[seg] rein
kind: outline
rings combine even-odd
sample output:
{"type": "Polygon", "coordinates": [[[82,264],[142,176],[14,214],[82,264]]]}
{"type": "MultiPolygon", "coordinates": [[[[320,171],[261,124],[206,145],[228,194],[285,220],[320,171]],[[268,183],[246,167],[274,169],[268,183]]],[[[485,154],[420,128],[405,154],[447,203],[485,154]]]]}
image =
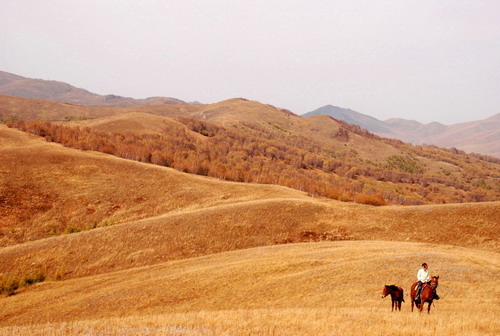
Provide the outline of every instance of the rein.
{"type": "Polygon", "coordinates": [[[431,282],[429,284],[431,288],[436,289],[438,286],[438,282],[436,281],[432,281],[431,279],[431,282]]]}

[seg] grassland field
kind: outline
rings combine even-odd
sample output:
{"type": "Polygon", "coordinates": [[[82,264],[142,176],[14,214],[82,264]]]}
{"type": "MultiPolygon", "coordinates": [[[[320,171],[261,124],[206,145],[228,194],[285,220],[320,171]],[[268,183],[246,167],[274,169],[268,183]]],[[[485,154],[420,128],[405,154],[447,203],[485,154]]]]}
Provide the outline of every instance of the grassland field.
{"type": "Polygon", "coordinates": [[[0,335],[380,335],[412,335],[424,329],[428,335],[500,335],[500,259],[499,254],[500,202],[412,206],[375,207],[311,197],[305,193],[283,187],[229,182],[181,173],[168,168],[133,162],[103,154],[69,149],[0,125],[0,164],[2,200],[0,275],[19,276],[42,270],[46,276],[45,281],[20,289],[13,295],[0,297],[0,335]],[[443,297],[433,305],[430,314],[410,311],[409,289],[423,261],[429,263],[432,274],[440,274],[439,294],[443,297]],[[396,284],[406,289],[402,312],[391,312],[390,298],[380,298],[384,284],[396,284]],[[64,224],[76,225],[89,216],[98,224],[75,233],[63,233],[64,224]]]}

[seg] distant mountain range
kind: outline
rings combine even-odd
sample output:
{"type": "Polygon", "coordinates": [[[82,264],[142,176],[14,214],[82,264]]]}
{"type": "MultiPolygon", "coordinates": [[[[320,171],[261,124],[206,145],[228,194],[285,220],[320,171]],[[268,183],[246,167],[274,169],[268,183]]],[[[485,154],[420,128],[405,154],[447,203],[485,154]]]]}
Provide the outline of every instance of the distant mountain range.
{"type": "MultiPolygon", "coordinates": [[[[423,124],[416,121],[397,118],[382,121],[370,116],[348,109],[330,105],[326,105],[301,116],[306,117],[317,115],[327,115],[339,120],[356,125],[380,136],[390,138],[395,138],[413,144],[431,144],[443,147],[455,147],[461,150],[500,157],[500,113],[487,119],[452,125],[446,125],[436,122],[423,124]]],[[[11,73],[0,71],[0,94],[26,98],[35,98],[79,105],[119,107],[130,107],[155,104],[201,104],[197,102],[187,103],[178,99],[167,97],[153,97],[142,99],[137,99],[112,95],[99,95],[63,82],[48,80],[26,78],[11,73]]]]}
{"type": "Polygon", "coordinates": [[[377,135],[389,138],[396,138],[409,143],[416,144],[430,144],[442,147],[454,147],[468,152],[472,152],[500,157],[500,113],[486,119],[450,125],[446,125],[436,122],[425,124],[412,120],[408,120],[399,118],[394,118],[382,121],[370,116],[348,109],[330,105],[326,105],[301,116],[306,117],[317,115],[325,115],[357,125],[377,135]]]}
{"type": "Polygon", "coordinates": [[[128,107],[153,104],[185,104],[185,102],[174,98],[166,97],[151,97],[143,99],[137,99],[109,94],[111,95],[99,95],[80,88],[75,87],[66,83],[57,81],[27,78],[6,72],[0,71],[0,94],[28,98],[44,99],[73,104],[118,107],[128,107]]]}

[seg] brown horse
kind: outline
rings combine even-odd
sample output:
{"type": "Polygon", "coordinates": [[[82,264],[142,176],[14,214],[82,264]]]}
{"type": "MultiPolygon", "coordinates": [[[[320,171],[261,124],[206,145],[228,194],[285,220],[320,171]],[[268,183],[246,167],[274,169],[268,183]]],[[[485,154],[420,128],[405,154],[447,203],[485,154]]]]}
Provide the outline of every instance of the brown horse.
{"type": "Polygon", "coordinates": [[[428,313],[430,313],[430,310],[433,300],[436,299],[436,294],[435,292],[438,286],[438,282],[439,276],[433,276],[430,282],[422,285],[423,287],[421,291],[419,300],[416,299],[416,289],[418,282],[414,283],[411,287],[410,295],[411,297],[411,311],[413,311],[414,305],[416,305],[420,312],[423,310],[424,303],[428,301],[428,313]]]}
{"type": "Polygon", "coordinates": [[[391,297],[392,303],[392,310],[390,311],[394,311],[394,307],[397,310],[401,310],[401,303],[404,302],[404,291],[402,288],[395,285],[385,285],[383,289],[382,296],[382,298],[384,298],[388,295],[392,296],[391,297]]]}

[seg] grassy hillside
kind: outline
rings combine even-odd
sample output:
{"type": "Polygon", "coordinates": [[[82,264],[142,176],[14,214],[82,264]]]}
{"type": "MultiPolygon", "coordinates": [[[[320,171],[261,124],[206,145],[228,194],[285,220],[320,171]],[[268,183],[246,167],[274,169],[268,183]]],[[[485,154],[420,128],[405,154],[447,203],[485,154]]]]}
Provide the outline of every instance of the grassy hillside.
{"type": "Polygon", "coordinates": [[[338,334],[361,335],[374,334],[413,335],[416,329],[426,328],[429,335],[496,335],[500,330],[500,325],[496,317],[500,311],[498,303],[498,283],[494,280],[500,266],[498,254],[444,245],[371,241],[349,241],[286,245],[251,249],[176,261],[95,276],[59,282],[47,282],[36,285],[15,296],[0,299],[2,303],[0,334],[7,335],[17,332],[39,334],[49,331],[64,335],[77,333],[118,335],[133,329],[136,334],[175,335],[182,331],[190,335],[324,335],[338,334]],[[429,316],[410,311],[409,288],[423,259],[429,264],[433,272],[440,275],[439,292],[443,299],[436,302],[429,316]],[[390,313],[390,298],[381,299],[382,286],[389,283],[401,285],[406,291],[402,312],[390,313]],[[27,324],[33,326],[8,328],[4,326],[27,324]]]}
{"type": "Polygon", "coordinates": [[[274,186],[238,184],[180,173],[172,169],[139,163],[93,152],[84,152],[66,148],[0,125],[0,199],[1,203],[0,214],[2,221],[0,240],[0,246],[10,245],[27,241],[130,221],[188,209],[192,210],[211,206],[272,197],[304,197],[303,193],[289,189],[274,186]]]}
{"type": "Polygon", "coordinates": [[[62,147],[2,126],[0,131],[3,141],[0,151],[3,175],[2,180],[2,244],[11,246],[0,250],[0,273],[16,276],[42,271],[48,279],[78,277],[179,259],[244,248],[305,241],[361,239],[408,241],[424,241],[471,247],[498,252],[498,202],[433,206],[402,207],[390,206],[380,208],[309,197],[300,191],[276,186],[225,182],[215,179],[180,173],[168,168],[125,160],[94,152],[83,152],[62,147]]]}
{"type": "Polygon", "coordinates": [[[7,273],[18,277],[42,270],[48,279],[78,277],[179,259],[239,249],[297,242],[332,240],[380,240],[428,242],[466,246],[489,251],[499,252],[497,213],[500,207],[498,203],[471,205],[444,206],[425,208],[417,207],[406,209],[392,208],[376,209],[361,205],[347,205],[333,201],[323,202],[287,199],[271,199],[267,200],[243,202],[233,205],[218,206],[194,211],[186,211],[137,222],[132,222],[84,232],[60,236],[5,248],[1,250],[0,273],[7,273]]]}
{"type": "Polygon", "coordinates": [[[316,195],[368,204],[420,204],[494,201],[500,199],[500,161],[490,157],[466,154],[462,152],[431,147],[415,147],[393,140],[380,138],[356,127],[325,116],[319,116],[305,119],[274,107],[241,99],[233,99],[215,104],[191,106],[186,105],[154,106],[114,111],[115,115],[96,119],[53,124],[48,122],[14,123],[18,128],[72,148],[87,150],[95,150],[138,161],[172,167],[181,171],[239,182],[251,182],[283,185],[316,195]]]}
{"type": "Polygon", "coordinates": [[[95,130],[111,132],[132,132],[142,134],[162,134],[168,129],[187,129],[184,124],[171,118],[142,112],[130,112],[106,117],[84,120],[72,121],[64,124],[67,125],[81,127],[89,127],[95,130]]]}

